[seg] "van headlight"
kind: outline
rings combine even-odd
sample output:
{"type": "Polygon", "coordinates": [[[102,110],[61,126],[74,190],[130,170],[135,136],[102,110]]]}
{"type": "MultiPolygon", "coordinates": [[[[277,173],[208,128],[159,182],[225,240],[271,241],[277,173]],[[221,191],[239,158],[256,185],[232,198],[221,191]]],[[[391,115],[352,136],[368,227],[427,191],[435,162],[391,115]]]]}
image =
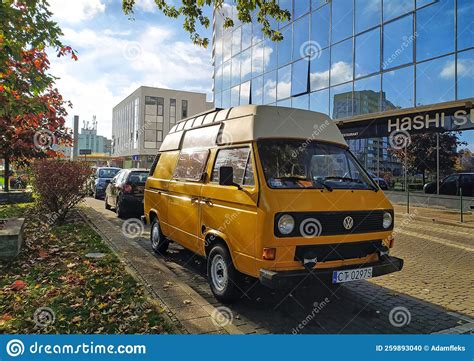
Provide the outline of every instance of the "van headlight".
{"type": "Polygon", "coordinates": [[[279,218],[278,223],[278,228],[280,233],[285,235],[290,234],[293,230],[295,225],[295,221],[293,217],[291,215],[285,214],[279,218]]]}
{"type": "Polygon", "coordinates": [[[383,226],[386,230],[387,229],[392,225],[393,219],[392,214],[388,212],[384,212],[383,217],[383,226]]]}

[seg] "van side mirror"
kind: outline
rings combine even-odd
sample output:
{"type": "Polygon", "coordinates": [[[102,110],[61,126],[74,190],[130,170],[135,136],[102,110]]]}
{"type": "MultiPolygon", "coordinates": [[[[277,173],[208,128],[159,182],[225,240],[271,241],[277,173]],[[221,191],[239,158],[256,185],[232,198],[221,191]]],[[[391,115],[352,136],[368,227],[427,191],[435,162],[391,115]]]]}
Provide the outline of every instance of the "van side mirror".
{"type": "Polygon", "coordinates": [[[219,169],[219,185],[226,186],[232,186],[236,184],[233,181],[233,167],[227,166],[221,166],[219,169]]]}

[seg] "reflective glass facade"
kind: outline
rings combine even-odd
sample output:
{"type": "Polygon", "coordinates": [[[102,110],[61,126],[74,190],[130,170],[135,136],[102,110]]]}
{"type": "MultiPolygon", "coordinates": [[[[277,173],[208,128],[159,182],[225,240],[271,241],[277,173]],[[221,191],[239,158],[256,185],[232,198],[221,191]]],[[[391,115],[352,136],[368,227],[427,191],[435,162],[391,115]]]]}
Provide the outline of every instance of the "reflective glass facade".
{"type": "Polygon", "coordinates": [[[474,1],[468,0],[280,0],[280,5],[292,11],[292,21],[276,25],[285,37],[282,42],[274,43],[263,37],[258,23],[241,25],[237,20],[234,1],[227,0],[222,10],[215,12],[214,57],[214,96],[216,108],[248,104],[267,104],[296,107],[327,113],[333,120],[399,108],[407,108],[474,97],[474,1]],[[223,30],[223,14],[232,17],[235,24],[234,28],[223,30]]]}

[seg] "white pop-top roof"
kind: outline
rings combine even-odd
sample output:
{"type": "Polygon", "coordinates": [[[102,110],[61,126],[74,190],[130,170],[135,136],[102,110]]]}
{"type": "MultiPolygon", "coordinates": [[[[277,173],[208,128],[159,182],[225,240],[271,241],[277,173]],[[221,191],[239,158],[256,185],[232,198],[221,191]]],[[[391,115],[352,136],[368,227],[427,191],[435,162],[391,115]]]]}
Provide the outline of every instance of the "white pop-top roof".
{"type": "Polygon", "coordinates": [[[197,145],[195,141],[182,138],[185,133],[191,135],[190,130],[196,130],[195,134],[208,140],[214,139],[215,144],[237,144],[262,139],[279,138],[304,139],[336,143],[347,146],[345,141],[336,124],[326,115],[321,113],[298,109],[263,105],[247,105],[227,109],[208,111],[181,121],[174,126],[163,141],[160,151],[174,150],[189,147],[185,144],[197,145]]]}

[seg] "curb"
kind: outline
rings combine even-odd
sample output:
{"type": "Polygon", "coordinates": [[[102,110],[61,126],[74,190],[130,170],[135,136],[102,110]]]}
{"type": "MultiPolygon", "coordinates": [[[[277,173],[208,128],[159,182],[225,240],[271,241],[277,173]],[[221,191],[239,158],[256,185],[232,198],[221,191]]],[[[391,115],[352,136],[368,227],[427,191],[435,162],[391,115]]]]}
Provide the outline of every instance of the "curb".
{"type": "MultiPolygon", "coordinates": [[[[419,220],[424,222],[433,224],[434,223],[444,225],[454,226],[464,228],[470,229],[474,229],[474,225],[473,225],[462,223],[458,221],[453,221],[444,219],[440,219],[433,217],[429,217],[417,215],[415,217],[416,220],[419,220]]],[[[409,214],[402,212],[396,211],[395,214],[399,216],[402,216],[411,215],[411,213],[409,214]]]]}
{"type": "MultiPolygon", "coordinates": [[[[217,325],[213,318],[220,310],[211,304],[191,287],[180,280],[174,272],[162,261],[136,244],[136,251],[142,253],[138,259],[141,262],[146,261],[146,265],[149,270],[145,273],[140,271],[137,267],[137,262],[133,262],[127,254],[116,245],[120,240],[107,234],[94,223],[94,220],[103,218],[97,211],[86,204],[79,206],[79,212],[86,220],[99,234],[110,247],[117,256],[121,260],[138,276],[140,280],[148,289],[165,307],[171,320],[176,324],[178,322],[187,332],[192,334],[215,333],[243,334],[234,324],[217,325]],[[85,213],[89,211],[98,215],[92,219],[85,213]]],[[[120,236],[125,239],[119,228],[120,236]]],[[[104,221],[110,223],[104,217],[104,221]]]]}

